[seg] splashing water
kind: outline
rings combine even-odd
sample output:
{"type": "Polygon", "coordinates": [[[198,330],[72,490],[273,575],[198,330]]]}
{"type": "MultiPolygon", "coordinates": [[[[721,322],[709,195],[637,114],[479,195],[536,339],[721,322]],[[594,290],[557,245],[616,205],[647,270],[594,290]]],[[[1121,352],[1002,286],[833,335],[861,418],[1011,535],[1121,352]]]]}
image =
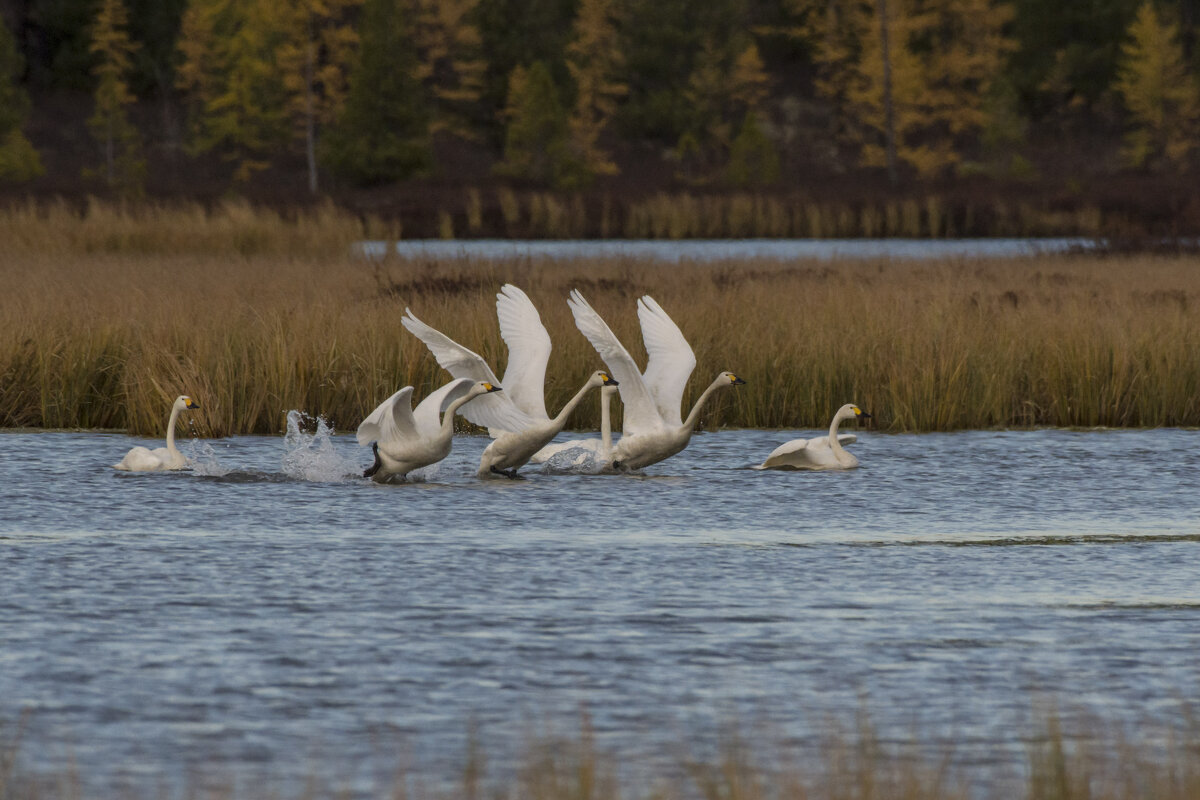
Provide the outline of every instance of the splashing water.
{"type": "Polygon", "coordinates": [[[218,477],[227,475],[233,470],[222,465],[217,456],[215,449],[209,443],[193,437],[188,444],[185,450],[185,455],[191,467],[193,474],[201,476],[209,476],[218,477]]]}
{"type": "Polygon", "coordinates": [[[558,474],[597,474],[607,471],[611,471],[611,462],[606,459],[600,458],[595,451],[587,447],[570,447],[555,454],[546,461],[542,472],[558,474]]]}
{"type": "Polygon", "coordinates": [[[310,434],[302,429],[303,422],[314,418],[298,410],[292,410],[287,413],[287,431],[285,435],[285,449],[281,465],[283,473],[291,478],[315,482],[339,482],[361,477],[362,468],[357,462],[338,453],[333,442],[333,429],[322,416],[315,417],[316,431],[310,434]]]}

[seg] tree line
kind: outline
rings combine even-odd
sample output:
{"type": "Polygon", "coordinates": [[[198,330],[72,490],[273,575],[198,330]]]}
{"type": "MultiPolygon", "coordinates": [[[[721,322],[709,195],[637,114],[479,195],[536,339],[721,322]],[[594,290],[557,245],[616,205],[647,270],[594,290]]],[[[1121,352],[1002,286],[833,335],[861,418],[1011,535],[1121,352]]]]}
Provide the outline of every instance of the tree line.
{"type": "Polygon", "coordinates": [[[1180,171],[1194,166],[1200,137],[1200,49],[1196,42],[1200,0],[1095,0],[1064,4],[1032,0],[486,0],[29,0],[0,7],[0,181],[26,181],[42,171],[37,146],[24,133],[32,95],[63,88],[90,91],[95,163],[86,174],[124,193],[137,194],[145,178],[144,134],[131,121],[129,109],[137,100],[161,104],[165,127],[176,127],[188,152],[228,160],[234,184],[247,182],[284,152],[303,154],[310,191],[319,193],[328,179],[354,186],[396,182],[437,170],[432,142],[443,135],[493,149],[496,175],[559,189],[581,188],[621,170],[613,151],[636,144],[652,144],[683,182],[696,186],[769,186],[779,181],[782,162],[801,147],[842,168],[878,169],[893,182],[982,173],[1019,178],[1034,170],[1025,151],[1031,127],[1070,136],[1099,127],[1121,132],[1120,162],[1131,169],[1180,171]]]}

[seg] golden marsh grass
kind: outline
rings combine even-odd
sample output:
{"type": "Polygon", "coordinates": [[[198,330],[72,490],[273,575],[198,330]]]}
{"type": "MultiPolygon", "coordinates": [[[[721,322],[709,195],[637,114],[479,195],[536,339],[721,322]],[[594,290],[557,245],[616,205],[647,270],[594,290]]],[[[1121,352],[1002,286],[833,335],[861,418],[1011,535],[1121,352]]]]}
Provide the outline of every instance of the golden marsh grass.
{"type": "MultiPolygon", "coordinates": [[[[637,262],[626,258],[480,261],[368,260],[351,252],[355,238],[389,233],[380,226],[325,209],[291,219],[233,204],[210,212],[190,208],[125,212],[98,207],[82,218],[69,208],[19,208],[0,215],[4,293],[0,319],[0,427],[121,428],[144,434],[161,434],[170,400],[186,391],[201,400],[195,428],[203,435],[279,432],[289,408],[324,415],[342,430],[352,429],[373,406],[401,386],[414,383],[419,397],[449,378],[399,322],[404,307],[486,357],[501,375],[506,355],[495,317],[494,294],[505,281],[522,286],[537,304],[554,343],[546,384],[548,408],[557,409],[600,363],[575,327],[564,299],[578,287],[638,359],[645,359],[635,313],[635,297],[650,293],[668,310],[691,342],[699,362],[684,402],[688,404],[721,369],[734,370],[749,382],[737,391],[722,393],[704,416],[704,425],[822,428],[839,405],[854,400],[875,413],[877,427],[891,431],[923,431],[1004,426],[1200,426],[1200,258],[1067,256],[1007,260],[685,263],[637,262]]],[[[597,403],[581,405],[572,425],[592,429],[599,423],[597,403]]]]}

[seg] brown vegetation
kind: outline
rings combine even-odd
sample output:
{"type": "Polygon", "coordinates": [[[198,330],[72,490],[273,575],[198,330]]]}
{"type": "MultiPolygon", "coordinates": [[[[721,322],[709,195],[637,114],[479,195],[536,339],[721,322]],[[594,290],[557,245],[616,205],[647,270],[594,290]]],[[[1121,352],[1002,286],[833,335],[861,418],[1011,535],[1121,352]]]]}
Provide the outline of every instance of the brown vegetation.
{"type": "MultiPolygon", "coordinates": [[[[578,287],[637,358],[644,358],[634,310],[635,297],[649,292],[671,313],[691,342],[699,361],[693,384],[701,388],[720,370],[733,369],[749,383],[712,406],[703,424],[760,427],[824,427],[833,409],[852,399],[868,408],[886,431],[920,431],[1001,426],[1200,426],[1200,327],[1195,324],[1200,278],[1195,257],[1085,256],[1001,260],[706,263],[665,264],[617,258],[499,261],[367,259],[353,252],[352,240],[388,232],[328,208],[291,220],[239,204],[208,212],[192,207],[125,212],[96,206],[82,219],[67,207],[19,210],[0,216],[0,240],[4,241],[5,298],[0,317],[0,426],[95,427],[161,433],[170,399],[184,391],[201,400],[196,429],[207,435],[278,432],[289,408],[326,416],[341,430],[353,429],[375,403],[410,382],[420,397],[449,378],[398,321],[405,305],[502,369],[505,357],[494,312],[494,294],[505,281],[524,287],[538,306],[555,344],[546,385],[548,407],[555,410],[600,362],[574,326],[564,298],[578,287]]],[[[598,425],[595,404],[585,404],[572,422],[583,429],[598,425]]]]}

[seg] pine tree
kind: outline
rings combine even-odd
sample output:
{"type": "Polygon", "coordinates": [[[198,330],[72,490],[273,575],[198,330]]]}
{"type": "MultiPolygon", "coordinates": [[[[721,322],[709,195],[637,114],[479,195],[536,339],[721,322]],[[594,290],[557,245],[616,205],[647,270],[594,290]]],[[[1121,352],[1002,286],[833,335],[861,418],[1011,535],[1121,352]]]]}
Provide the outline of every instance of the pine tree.
{"type": "Polygon", "coordinates": [[[747,112],[740,130],[732,145],[727,172],[728,181],[736,186],[766,186],[778,180],[780,169],[779,157],[771,141],[762,129],[754,112],[747,112]]]}
{"type": "Polygon", "coordinates": [[[22,70],[22,59],[12,36],[0,17],[0,180],[22,181],[31,179],[43,173],[40,157],[22,131],[29,108],[29,98],[16,82],[22,70]]]}
{"type": "Polygon", "coordinates": [[[418,53],[417,76],[425,90],[432,111],[431,132],[447,132],[465,139],[475,139],[471,124],[471,108],[481,97],[487,65],[481,56],[481,37],[473,22],[477,0],[413,0],[415,6],[413,39],[418,53]]]}
{"type": "Polygon", "coordinates": [[[342,112],[323,140],[318,156],[330,169],[358,184],[382,183],[407,178],[428,168],[432,160],[429,137],[430,117],[417,76],[418,68],[411,34],[408,7],[399,0],[365,0],[360,28],[360,45],[350,72],[346,101],[342,112]]]}
{"type": "Polygon", "coordinates": [[[277,55],[288,95],[288,110],[304,144],[310,192],[316,193],[319,188],[317,156],[317,140],[321,130],[336,119],[345,102],[350,63],[358,44],[358,34],[352,23],[353,11],[362,5],[362,0],[301,0],[292,6],[287,26],[288,34],[277,55]]]}
{"type": "Polygon", "coordinates": [[[177,84],[192,100],[192,124],[191,147],[195,152],[221,151],[225,159],[235,164],[234,181],[242,183],[270,164],[270,155],[289,140],[287,94],[277,60],[288,33],[288,0],[192,0],[183,18],[180,49],[185,59],[178,72],[177,84]]]}
{"type": "MultiPolygon", "coordinates": [[[[101,0],[92,29],[90,51],[97,59],[92,71],[97,80],[94,96],[94,113],[88,120],[89,130],[101,147],[104,160],[102,175],[108,185],[134,195],[140,193],[145,174],[145,162],[140,156],[140,145],[137,131],[128,118],[126,110],[135,100],[126,80],[132,66],[131,57],[138,45],[130,40],[127,31],[128,18],[123,0],[101,0]]],[[[98,173],[94,170],[85,169],[85,177],[98,173]]]]}
{"type": "Polygon", "coordinates": [[[599,137],[616,112],[618,101],[628,93],[628,87],[620,80],[619,75],[623,62],[614,21],[614,9],[611,0],[581,0],[573,31],[573,38],[567,49],[567,65],[575,84],[576,99],[569,121],[571,144],[574,157],[581,165],[585,178],[595,175],[614,175],[619,171],[607,153],[598,146],[599,137]]]}
{"type": "Polygon", "coordinates": [[[1125,138],[1124,157],[1131,166],[1152,166],[1158,163],[1177,164],[1183,162],[1194,147],[1200,126],[1200,94],[1195,79],[1188,71],[1175,26],[1159,18],[1151,2],[1142,5],[1128,32],[1129,40],[1122,49],[1123,56],[1115,88],[1122,97],[1132,124],[1125,138]]]}
{"type": "Polygon", "coordinates": [[[572,182],[578,168],[569,157],[567,119],[551,75],[546,65],[541,61],[533,63],[528,70],[517,67],[510,76],[508,105],[506,111],[508,122],[503,162],[495,167],[498,173],[557,186],[572,182]]]}

